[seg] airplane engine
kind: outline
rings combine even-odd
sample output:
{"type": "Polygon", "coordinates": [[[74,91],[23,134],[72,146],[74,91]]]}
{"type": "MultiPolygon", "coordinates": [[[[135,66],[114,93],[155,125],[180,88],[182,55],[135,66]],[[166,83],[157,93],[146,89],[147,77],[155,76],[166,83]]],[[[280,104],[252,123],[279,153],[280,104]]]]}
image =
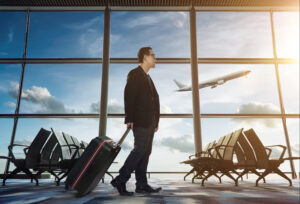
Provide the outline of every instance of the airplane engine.
{"type": "Polygon", "coordinates": [[[217,81],[218,85],[221,85],[225,83],[225,81],[224,80],[220,80],[218,82],[217,81]]]}

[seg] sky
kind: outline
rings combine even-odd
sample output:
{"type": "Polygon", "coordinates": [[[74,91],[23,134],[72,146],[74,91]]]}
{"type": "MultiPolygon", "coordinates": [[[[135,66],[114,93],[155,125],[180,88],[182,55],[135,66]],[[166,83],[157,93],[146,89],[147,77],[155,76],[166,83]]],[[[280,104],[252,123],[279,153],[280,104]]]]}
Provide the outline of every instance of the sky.
{"type": "MultiPolygon", "coordinates": [[[[101,91],[102,64],[86,64],[53,65],[35,64],[26,66],[24,79],[20,113],[98,113],[101,91]]],[[[136,58],[138,48],[150,45],[158,58],[190,58],[189,16],[187,12],[111,12],[111,23],[110,58],[136,58]]],[[[32,12],[30,16],[27,57],[32,58],[101,58],[103,42],[103,12],[32,12]]],[[[200,113],[280,113],[279,99],[274,65],[228,64],[198,64],[199,83],[204,81],[242,70],[251,70],[250,74],[246,77],[235,79],[213,89],[205,88],[200,90],[200,113]]],[[[197,12],[197,39],[198,57],[231,58],[273,58],[271,29],[269,13],[259,12],[197,12]]],[[[194,153],[193,119],[189,118],[161,118],[159,130],[155,135],[148,171],[188,171],[191,167],[179,163],[194,153]]],[[[178,80],[188,85],[191,84],[190,64],[158,64],[149,73],[155,84],[160,97],[161,113],[193,113],[191,92],[176,92],[177,87],[173,80],[178,80]]],[[[227,118],[223,119],[211,118],[203,118],[201,122],[202,144],[206,144],[240,128],[254,128],[265,145],[286,144],[282,123],[282,119],[245,118],[241,119],[227,118]]],[[[30,144],[41,127],[58,129],[87,142],[98,135],[99,119],[19,119],[16,135],[15,143],[30,144]]],[[[0,12],[0,58],[21,58],[23,54],[25,33],[26,12],[0,12]]],[[[299,13],[288,13],[282,12],[274,14],[276,46],[278,58],[299,58],[299,13]]],[[[0,64],[0,113],[14,113],[17,101],[18,88],[21,74],[21,65],[0,64]]],[[[108,113],[124,113],[123,94],[128,72],[139,65],[135,64],[111,64],[109,74],[108,113]]],[[[299,114],[299,65],[280,65],[279,70],[283,101],[286,112],[299,114]]],[[[13,119],[0,119],[0,155],[6,155],[13,125],[13,119]]],[[[287,119],[288,132],[294,156],[299,156],[299,119],[287,119]]],[[[117,141],[125,130],[124,118],[109,118],[107,124],[107,135],[117,141]]],[[[133,136],[131,132],[124,142],[122,151],[116,159],[118,163],[111,166],[111,171],[118,171],[133,146],[133,136]]],[[[289,163],[285,162],[282,166],[283,170],[289,171],[289,163]]],[[[0,160],[0,172],[4,169],[5,160],[0,160]]],[[[23,157],[21,149],[15,149],[16,155],[23,157]]],[[[298,172],[300,163],[295,163],[298,172]]]]}

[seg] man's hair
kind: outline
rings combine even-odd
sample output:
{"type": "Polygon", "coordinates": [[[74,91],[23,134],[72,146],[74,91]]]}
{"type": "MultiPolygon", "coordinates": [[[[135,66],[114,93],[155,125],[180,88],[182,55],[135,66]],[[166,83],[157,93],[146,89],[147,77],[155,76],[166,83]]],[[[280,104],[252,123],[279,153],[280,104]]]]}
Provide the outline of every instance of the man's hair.
{"type": "Polygon", "coordinates": [[[150,50],[152,50],[152,48],[150,47],[142,47],[138,52],[138,61],[141,63],[143,63],[144,55],[150,55],[150,50]]]}

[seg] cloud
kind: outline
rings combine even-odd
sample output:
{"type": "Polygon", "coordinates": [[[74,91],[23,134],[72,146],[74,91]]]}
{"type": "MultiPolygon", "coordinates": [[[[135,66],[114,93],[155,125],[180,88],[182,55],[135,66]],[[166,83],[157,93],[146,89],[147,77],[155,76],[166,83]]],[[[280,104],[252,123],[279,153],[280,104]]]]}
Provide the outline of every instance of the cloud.
{"type": "Polygon", "coordinates": [[[160,108],[160,112],[166,114],[171,114],[172,112],[172,111],[171,107],[165,106],[166,105],[161,105],[160,108]]]}
{"type": "Polygon", "coordinates": [[[300,144],[296,144],[291,146],[292,154],[295,156],[299,156],[300,154],[300,144]]]}
{"type": "MultiPolygon", "coordinates": [[[[252,114],[250,113],[257,114],[280,114],[280,108],[273,104],[265,104],[258,102],[251,102],[247,104],[242,104],[239,108],[236,113],[241,114],[252,114]]],[[[245,124],[258,125],[262,124],[263,125],[270,128],[274,128],[278,127],[279,124],[277,119],[263,118],[259,118],[259,120],[256,118],[235,118],[231,119],[238,123],[245,124]]]]}
{"type": "Polygon", "coordinates": [[[75,22],[77,23],[62,25],[66,28],[76,30],[83,30],[88,29],[94,25],[96,24],[100,24],[103,20],[103,17],[99,16],[96,17],[85,21],[79,22],[75,22]]]}
{"type": "Polygon", "coordinates": [[[4,104],[8,107],[15,108],[16,107],[16,103],[9,101],[11,102],[7,102],[4,104]]]}
{"type": "MultiPolygon", "coordinates": [[[[111,113],[124,113],[124,107],[120,105],[119,104],[116,99],[112,99],[108,101],[108,111],[106,112],[111,113]]],[[[100,103],[99,101],[97,102],[93,102],[90,106],[91,111],[94,112],[99,113],[100,111],[100,103]]]]}
{"type": "MultiPolygon", "coordinates": [[[[271,148],[272,150],[270,157],[271,158],[279,158],[282,152],[282,148],[278,147],[273,147],[271,148]]],[[[297,157],[298,155],[299,157],[300,148],[299,144],[293,144],[295,145],[291,145],[292,155],[297,157]]],[[[286,150],[284,157],[288,157],[288,150],[286,150]]]]}
{"type": "Polygon", "coordinates": [[[13,41],[14,33],[12,29],[11,28],[8,34],[8,43],[11,43],[13,41]]]}
{"type": "Polygon", "coordinates": [[[3,56],[7,56],[9,54],[6,52],[0,52],[0,55],[3,56]]]}
{"type": "Polygon", "coordinates": [[[160,12],[162,13],[144,15],[139,17],[139,18],[134,17],[130,19],[124,25],[129,28],[133,28],[141,26],[145,26],[156,25],[161,26],[162,24],[174,26],[180,28],[184,26],[184,25],[187,21],[187,13],[183,12],[160,12]]]}
{"type": "MultiPolygon", "coordinates": [[[[66,109],[63,103],[59,101],[54,97],[51,95],[47,88],[35,86],[33,86],[29,89],[23,90],[22,95],[21,94],[22,100],[23,100],[39,105],[41,109],[36,112],[41,113],[59,113],[74,112],[66,109]]],[[[12,89],[8,91],[10,95],[14,98],[18,98],[18,94],[19,84],[16,82],[10,82],[12,89]]]]}
{"type": "Polygon", "coordinates": [[[102,49],[101,51],[102,47],[103,37],[99,35],[99,32],[94,29],[88,29],[87,32],[82,33],[79,38],[79,42],[81,49],[82,52],[88,52],[89,56],[92,57],[102,57],[100,56],[102,49]]]}
{"type": "Polygon", "coordinates": [[[15,140],[14,143],[15,144],[27,145],[28,147],[32,142],[32,140],[27,139],[23,139],[21,140],[15,140]]]}
{"type": "Polygon", "coordinates": [[[161,145],[167,147],[172,151],[172,150],[176,150],[180,152],[187,153],[194,153],[194,143],[192,142],[191,141],[192,136],[190,135],[182,135],[184,136],[173,138],[175,137],[167,137],[163,138],[160,142],[161,145]]]}
{"type": "Polygon", "coordinates": [[[124,141],[126,142],[123,142],[121,146],[122,150],[129,151],[133,149],[133,145],[128,142],[124,141]]]}

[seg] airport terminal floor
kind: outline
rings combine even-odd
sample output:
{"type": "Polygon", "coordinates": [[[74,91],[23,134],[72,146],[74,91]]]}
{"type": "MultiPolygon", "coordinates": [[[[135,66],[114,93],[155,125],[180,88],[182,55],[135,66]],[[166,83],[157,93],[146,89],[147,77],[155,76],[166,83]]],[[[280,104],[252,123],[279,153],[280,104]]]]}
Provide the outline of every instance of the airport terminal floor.
{"type": "MultiPolygon", "coordinates": [[[[250,203],[270,203],[274,204],[293,203],[299,203],[300,199],[300,179],[294,179],[292,188],[286,181],[276,176],[271,175],[266,178],[267,183],[260,183],[259,187],[254,186],[255,179],[250,175],[248,179],[244,178],[244,180],[239,182],[239,186],[235,187],[233,183],[229,180],[224,179],[222,184],[212,177],[203,188],[197,179],[194,184],[188,179],[184,182],[182,177],[172,178],[165,178],[159,177],[151,178],[149,183],[153,186],[159,186],[164,189],[159,193],[153,194],[136,194],[132,197],[119,196],[118,192],[110,184],[110,178],[106,177],[104,184],[100,182],[93,192],[84,197],[78,198],[75,196],[75,192],[71,191],[66,192],[64,185],[56,186],[52,179],[40,179],[40,186],[36,186],[28,180],[13,179],[9,179],[6,186],[0,188],[0,203],[53,203],[57,204],[62,203],[126,203],[182,203],[186,204],[201,203],[229,203],[233,204],[250,203]]],[[[134,178],[131,178],[127,185],[128,190],[134,191],[135,187],[134,178]]]]}

